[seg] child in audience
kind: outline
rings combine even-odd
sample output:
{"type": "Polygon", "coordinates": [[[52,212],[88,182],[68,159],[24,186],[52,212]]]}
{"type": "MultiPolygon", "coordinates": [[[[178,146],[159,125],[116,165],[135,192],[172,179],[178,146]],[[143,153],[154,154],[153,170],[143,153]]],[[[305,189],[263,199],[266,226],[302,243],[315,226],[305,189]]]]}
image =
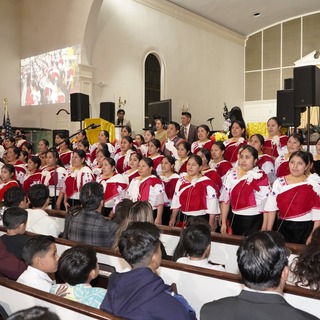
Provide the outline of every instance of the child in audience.
{"type": "Polygon", "coordinates": [[[5,210],[3,216],[3,225],[6,230],[7,228],[7,234],[2,235],[1,239],[5,245],[8,251],[14,254],[18,259],[22,260],[22,252],[23,248],[27,241],[28,241],[29,237],[25,235],[27,219],[28,218],[28,214],[26,210],[18,207],[13,207],[5,210]]]}
{"type": "Polygon", "coordinates": [[[85,245],[77,245],[63,252],[58,263],[58,273],[61,279],[67,283],[63,284],[56,284],[51,287],[50,292],[57,295],[62,296],[68,299],[75,301],[97,308],[99,308],[103,299],[106,294],[106,290],[101,288],[95,287],[96,288],[91,287],[90,282],[98,276],[99,272],[99,266],[97,262],[96,252],[92,247],[85,245]]]}
{"type": "Polygon", "coordinates": [[[177,262],[199,267],[207,268],[220,271],[226,271],[221,265],[212,264],[208,259],[211,249],[211,230],[209,224],[194,224],[184,230],[182,237],[182,244],[185,250],[186,256],[178,259],[177,262]]]}
{"type": "Polygon", "coordinates": [[[49,292],[51,287],[54,283],[52,279],[47,275],[57,271],[58,263],[59,256],[58,256],[54,237],[50,236],[38,235],[29,239],[23,249],[22,257],[28,266],[27,270],[22,273],[18,279],[17,282],[24,284],[43,291],[49,292]]]}
{"type": "Polygon", "coordinates": [[[102,303],[100,308],[117,316],[133,320],[148,319],[164,319],[169,320],[196,319],[195,313],[182,296],[177,295],[170,291],[170,286],[165,284],[161,277],[156,274],[156,270],[159,268],[161,261],[160,234],[159,230],[154,224],[146,222],[135,222],[126,229],[122,234],[119,243],[119,249],[122,256],[130,265],[133,270],[123,273],[114,273],[110,276],[107,293],[102,303]]]}

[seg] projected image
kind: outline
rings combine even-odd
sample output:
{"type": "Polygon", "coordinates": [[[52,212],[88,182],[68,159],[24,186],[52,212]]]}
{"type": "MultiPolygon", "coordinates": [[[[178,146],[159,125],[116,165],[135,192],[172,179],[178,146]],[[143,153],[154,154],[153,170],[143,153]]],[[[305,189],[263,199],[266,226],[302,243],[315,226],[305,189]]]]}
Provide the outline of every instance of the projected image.
{"type": "Polygon", "coordinates": [[[21,60],[21,105],[24,106],[62,103],[69,102],[70,98],[70,93],[79,92],[78,73],[78,64],[80,61],[80,45],[68,47],[21,60]]]}

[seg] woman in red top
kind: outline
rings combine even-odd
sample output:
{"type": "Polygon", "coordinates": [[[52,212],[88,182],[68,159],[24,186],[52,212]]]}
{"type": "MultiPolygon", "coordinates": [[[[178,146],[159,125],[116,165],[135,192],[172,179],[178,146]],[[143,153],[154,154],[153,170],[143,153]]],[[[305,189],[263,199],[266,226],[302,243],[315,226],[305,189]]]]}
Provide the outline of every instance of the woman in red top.
{"type": "Polygon", "coordinates": [[[177,154],[178,152],[178,158],[175,163],[175,171],[180,175],[185,175],[187,171],[187,167],[186,167],[188,158],[191,154],[191,147],[190,143],[186,141],[183,141],[178,144],[177,154]]]}
{"type": "Polygon", "coordinates": [[[17,147],[9,147],[7,151],[7,162],[10,164],[14,165],[15,171],[15,175],[20,184],[23,184],[23,182],[26,176],[27,172],[27,170],[25,165],[20,159],[19,161],[20,153],[20,149],[17,147]]]}
{"type": "Polygon", "coordinates": [[[9,164],[5,164],[1,169],[1,179],[2,183],[0,185],[0,202],[3,201],[5,192],[9,189],[16,186],[20,187],[19,183],[15,179],[15,169],[13,165],[9,164]]]}
{"type": "Polygon", "coordinates": [[[114,159],[116,163],[116,168],[118,172],[122,174],[124,172],[130,168],[129,165],[129,159],[131,154],[136,151],[134,146],[133,143],[133,139],[129,136],[125,136],[121,138],[120,146],[120,150],[119,152],[115,154],[114,159]]]}
{"type": "Polygon", "coordinates": [[[197,154],[200,149],[205,148],[210,152],[213,141],[212,141],[208,138],[210,133],[210,130],[208,126],[203,124],[198,127],[197,132],[198,137],[198,141],[193,142],[191,146],[191,151],[193,154],[197,154]]]}
{"type": "Polygon", "coordinates": [[[102,173],[100,177],[96,181],[102,185],[104,189],[104,205],[102,213],[105,217],[106,216],[112,217],[115,211],[113,210],[117,203],[121,202],[125,195],[126,190],[128,185],[125,179],[122,174],[116,172],[114,159],[110,158],[105,158],[102,162],[102,173]]]}
{"type": "Polygon", "coordinates": [[[27,195],[31,186],[35,184],[40,184],[41,182],[41,170],[39,169],[41,165],[41,161],[39,157],[37,156],[31,156],[28,160],[27,168],[28,168],[29,173],[26,177],[23,184],[23,188],[27,195]]]}
{"type": "Polygon", "coordinates": [[[153,139],[149,141],[148,146],[148,151],[149,155],[148,157],[153,160],[154,169],[155,169],[158,175],[160,175],[162,170],[161,167],[161,162],[163,158],[163,155],[160,154],[161,142],[157,139],[153,139]]]}
{"type": "Polygon", "coordinates": [[[130,154],[129,163],[130,169],[124,172],[123,175],[129,185],[132,180],[132,179],[139,176],[138,169],[140,160],[142,159],[142,155],[140,153],[134,152],[130,154]]]}
{"type": "Polygon", "coordinates": [[[72,162],[72,149],[71,144],[67,135],[63,132],[58,132],[56,135],[55,140],[55,144],[59,146],[58,147],[59,157],[62,162],[64,166],[67,170],[71,168],[72,162]]]}
{"type": "Polygon", "coordinates": [[[165,225],[169,225],[170,217],[172,212],[171,211],[171,204],[175,189],[176,184],[178,180],[181,177],[174,171],[175,159],[175,158],[171,156],[164,156],[161,162],[162,172],[161,176],[160,174],[160,178],[162,181],[164,186],[165,192],[165,200],[163,213],[162,218],[162,224],[165,225]]]}

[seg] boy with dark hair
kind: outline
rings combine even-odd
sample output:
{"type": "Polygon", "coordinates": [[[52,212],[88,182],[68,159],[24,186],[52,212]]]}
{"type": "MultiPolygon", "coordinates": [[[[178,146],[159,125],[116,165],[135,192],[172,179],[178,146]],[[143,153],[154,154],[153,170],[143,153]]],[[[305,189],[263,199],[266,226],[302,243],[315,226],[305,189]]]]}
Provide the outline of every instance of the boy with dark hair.
{"type": "Polygon", "coordinates": [[[48,187],[42,184],[34,184],[29,190],[28,195],[32,208],[33,209],[27,209],[28,213],[28,220],[26,230],[32,232],[40,234],[50,235],[57,238],[61,231],[62,231],[56,219],[49,216],[45,211],[49,204],[50,200],[49,195],[49,191],[48,187]]]}
{"type": "Polygon", "coordinates": [[[20,207],[24,209],[27,209],[29,205],[28,199],[27,199],[25,191],[21,187],[15,186],[6,191],[4,195],[4,206],[8,208],[13,207],[20,207]]]}
{"type": "Polygon", "coordinates": [[[208,259],[211,249],[211,229],[209,225],[203,224],[194,224],[183,230],[182,240],[182,244],[186,254],[186,256],[178,259],[177,262],[195,266],[200,267],[207,268],[220,271],[225,271],[222,265],[216,265],[209,262],[208,259]]]}
{"type": "Polygon", "coordinates": [[[99,266],[97,262],[96,252],[92,247],[85,245],[77,245],[63,252],[58,263],[58,273],[60,277],[66,284],[59,284],[51,286],[50,293],[62,296],[68,299],[75,301],[97,308],[99,308],[107,290],[97,287],[91,287],[90,282],[98,276],[99,272],[99,266]]]}
{"type": "Polygon", "coordinates": [[[159,229],[153,223],[143,222],[135,222],[126,229],[122,234],[118,244],[120,252],[123,257],[132,267],[131,271],[123,273],[113,273],[109,279],[107,294],[100,308],[117,316],[134,320],[147,319],[164,319],[169,320],[192,319],[196,319],[195,313],[182,296],[177,295],[170,291],[170,286],[165,284],[162,279],[155,273],[161,262],[160,235],[159,229]]]}
{"type": "Polygon", "coordinates": [[[7,234],[2,235],[1,239],[5,245],[8,251],[14,254],[18,259],[22,260],[22,252],[23,248],[27,241],[28,241],[29,237],[25,235],[27,219],[28,218],[28,214],[26,210],[18,207],[13,207],[5,210],[3,216],[3,227],[7,230],[7,234]]]}
{"type": "Polygon", "coordinates": [[[53,282],[48,274],[53,273],[57,271],[58,263],[58,256],[54,237],[50,236],[39,235],[33,237],[29,239],[23,249],[22,257],[28,266],[27,270],[22,273],[18,279],[17,282],[45,291],[49,292],[53,282]]]}

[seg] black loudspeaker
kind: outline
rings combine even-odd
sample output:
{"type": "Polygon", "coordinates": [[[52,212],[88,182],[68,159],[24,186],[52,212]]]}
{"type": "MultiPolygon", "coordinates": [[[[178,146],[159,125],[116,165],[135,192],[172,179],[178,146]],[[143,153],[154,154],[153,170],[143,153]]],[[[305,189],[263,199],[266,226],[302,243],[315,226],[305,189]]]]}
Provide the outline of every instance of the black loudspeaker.
{"type": "Polygon", "coordinates": [[[294,102],[294,91],[293,89],[290,89],[286,90],[281,90],[277,91],[277,116],[280,120],[282,124],[282,126],[287,127],[291,126],[298,127],[300,124],[300,118],[301,108],[299,108],[295,107],[294,102]]]}
{"type": "Polygon", "coordinates": [[[104,119],[105,120],[114,124],[115,122],[115,103],[113,102],[101,102],[100,105],[100,118],[104,119]]]}
{"type": "Polygon", "coordinates": [[[285,91],[287,89],[294,89],[294,79],[292,78],[286,78],[288,79],[284,79],[284,87],[285,91]]]}
{"type": "Polygon", "coordinates": [[[320,106],[320,69],[313,65],[309,66],[306,66],[294,68],[294,102],[295,106],[299,106],[303,107],[310,106],[320,106]]]}
{"type": "Polygon", "coordinates": [[[90,118],[89,113],[89,96],[85,94],[79,93],[72,93],[74,94],[70,94],[70,101],[71,117],[71,121],[82,121],[87,118],[90,118]]]}
{"type": "Polygon", "coordinates": [[[57,130],[52,130],[52,145],[56,144],[55,143],[55,138],[58,133],[62,133],[64,137],[65,136],[67,139],[69,136],[69,130],[59,129],[55,129],[57,130]]]}

